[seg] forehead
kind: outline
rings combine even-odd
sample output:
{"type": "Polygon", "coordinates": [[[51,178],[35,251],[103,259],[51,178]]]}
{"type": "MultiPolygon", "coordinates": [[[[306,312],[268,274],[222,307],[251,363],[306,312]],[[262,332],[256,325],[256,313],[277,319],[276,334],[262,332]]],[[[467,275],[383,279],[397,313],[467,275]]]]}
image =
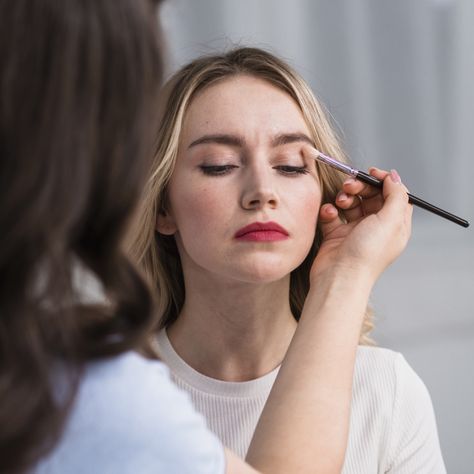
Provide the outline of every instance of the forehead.
{"type": "Polygon", "coordinates": [[[297,104],[289,94],[265,80],[251,76],[239,75],[218,82],[206,88],[193,98],[185,115],[182,136],[183,140],[195,139],[197,135],[209,133],[233,133],[245,136],[255,135],[274,135],[280,133],[295,132],[308,133],[308,129],[301,111],[297,104]]]}

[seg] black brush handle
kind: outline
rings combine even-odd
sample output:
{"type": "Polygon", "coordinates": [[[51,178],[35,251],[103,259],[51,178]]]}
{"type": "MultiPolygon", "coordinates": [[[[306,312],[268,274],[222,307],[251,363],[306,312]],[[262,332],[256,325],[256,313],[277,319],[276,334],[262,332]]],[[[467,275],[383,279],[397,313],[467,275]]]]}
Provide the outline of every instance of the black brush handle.
{"type": "MultiPolygon", "coordinates": [[[[468,221],[457,216],[444,210],[425,201],[409,193],[408,194],[410,203],[433,213],[451,221],[466,228],[470,225],[468,221]]],[[[370,185],[381,189],[383,186],[383,181],[376,178],[362,171],[357,171],[355,178],[365,183],[370,185]]]]}

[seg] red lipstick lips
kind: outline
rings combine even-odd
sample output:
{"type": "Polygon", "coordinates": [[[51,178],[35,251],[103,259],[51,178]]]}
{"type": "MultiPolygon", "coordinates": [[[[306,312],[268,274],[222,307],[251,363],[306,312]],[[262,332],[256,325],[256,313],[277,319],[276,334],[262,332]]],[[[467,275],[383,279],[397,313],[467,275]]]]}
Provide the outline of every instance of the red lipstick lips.
{"type": "Polygon", "coordinates": [[[250,241],[265,242],[283,240],[287,239],[289,235],[285,228],[274,222],[264,222],[266,223],[255,222],[244,227],[237,231],[235,235],[236,239],[244,241],[250,241]]]}

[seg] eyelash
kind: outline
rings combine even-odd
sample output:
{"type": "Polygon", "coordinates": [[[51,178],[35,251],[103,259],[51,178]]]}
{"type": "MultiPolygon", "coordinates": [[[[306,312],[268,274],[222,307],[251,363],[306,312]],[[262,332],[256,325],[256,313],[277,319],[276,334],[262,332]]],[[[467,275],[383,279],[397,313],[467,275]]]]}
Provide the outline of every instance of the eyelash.
{"type": "MultiPolygon", "coordinates": [[[[231,172],[233,168],[238,168],[238,166],[232,165],[202,165],[199,167],[203,173],[210,176],[222,176],[227,174],[231,172]]],[[[274,168],[281,172],[283,174],[289,176],[293,176],[303,174],[308,174],[309,172],[306,166],[299,167],[295,166],[281,165],[274,168]]]]}
{"type": "Polygon", "coordinates": [[[201,165],[200,168],[203,173],[207,175],[214,176],[220,176],[225,175],[231,172],[232,168],[233,169],[238,167],[234,165],[201,165]]]}
{"type": "Polygon", "coordinates": [[[295,166],[281,165],[274,168],[277,169],[281,172],[287,175],[307,174],[310,172],[309,171],[306,166],[299,167],[295,166]]]}

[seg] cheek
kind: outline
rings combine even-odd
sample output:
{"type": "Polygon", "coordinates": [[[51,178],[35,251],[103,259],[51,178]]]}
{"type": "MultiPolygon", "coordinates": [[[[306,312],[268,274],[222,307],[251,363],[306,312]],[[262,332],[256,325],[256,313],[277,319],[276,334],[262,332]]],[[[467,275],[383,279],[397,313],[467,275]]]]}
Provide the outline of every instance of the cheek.
{"type": "Polygon", "coordinates": [[[181,234],[191,234],[195,236],[197,231],[201,235],[209,229],[215,227],[216,223],[225,219],[224,212],[227,207],[225,200],[225,194],[216,195],[216,191],[215,187],[205,186],[193,186],[191,182],[187,184],[189,185],[180,187],[179,195],[173,196],[172,203],[172,207],[178,229],[181,234]]]}
{"type": "Polygon", "coordinates": [[[315,229],[317,223],[319,211],[321,203],[321,193],[320,188],[313,183],[308,183],[307,185],[296,188],[298,189],[293,189],[291,207],[293,215],[299,224],[307,230],[315,229]]]}
{"type": "Polygon", "coordinates": [[[301,201],[297,211],[298,213],[297,217],[300,224],[300,231],[297,246],[300,252],[298,254],[298,263],[295,268],[304,261],[313,245],[315,239],[318,220],[319,211],[321,203],[321,193],[319,192],[307,193],[301,197],[301,201]]]}
{"type": "Polygon", "coordinates": [[[303,202],[302,211],[306,220],[312,224],[310,225],[315,225],[317,222],[320,207],[321,203],[321,197],[320,193],[315,193],[312,195],[307,195],[303,202]]]}

